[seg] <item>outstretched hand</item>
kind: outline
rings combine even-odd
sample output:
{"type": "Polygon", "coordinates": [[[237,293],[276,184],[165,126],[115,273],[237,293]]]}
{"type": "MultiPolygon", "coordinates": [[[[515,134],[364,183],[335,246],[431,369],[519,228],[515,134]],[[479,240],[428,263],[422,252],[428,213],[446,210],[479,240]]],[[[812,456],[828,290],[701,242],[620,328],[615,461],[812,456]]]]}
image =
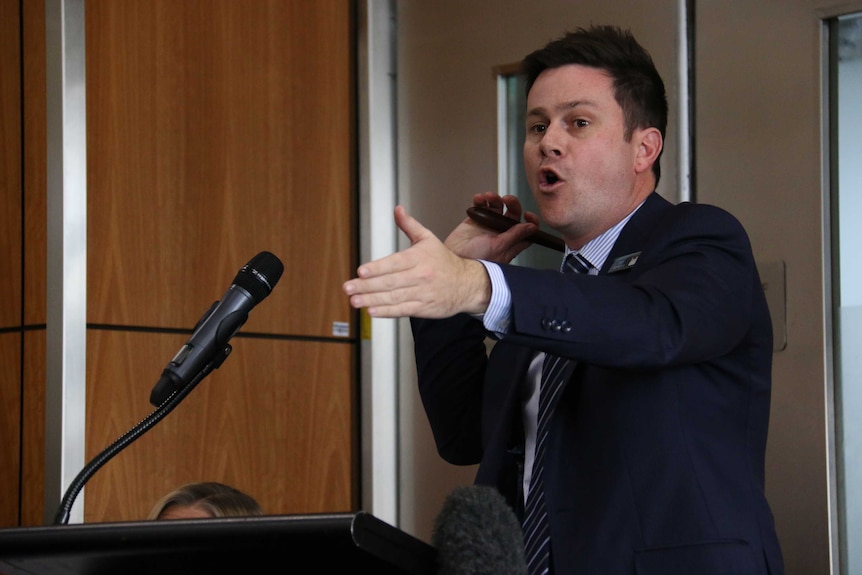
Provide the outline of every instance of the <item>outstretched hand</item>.
{"type": "Polygon", "coordinates": [[[445,318],[460,312],[483,313],[490,298],[490,282],[484,267],[477,261],[458,256],[445,246],[432,232],[406,213],[401,205],[395,208],[395,222],[411,241],[411,247],[360,266],[357,271],[358,277],[343,283],[343,289],[354,308],[366,308],[370,316],[377,317],[404,317],[445,318]]]}
{"type": "MultiPolygon", "coordinates": [[[[477,259],[506,263],[531,244],[526,239],[538,228],[538,218],[530,213],[525,214],[526,221],[503,233],[499,233],[485,229],[468,218],[461,222],[443,243],[434,234],[406,212],[403,206],[396,206],[394,214],[396,224],[406,235],[412,244],[409,248],[361,265],[357,271],[357,277],[344,283],[343,288],[353,308],[366,308],[371,317],[403,317],[444,318],[460,313],[484,313],[490,300],[491,286],[485,267],[477,259]]],[[[502,197],[490,192],[474,196],[474,205],[482,205],[503,211],[505,207],[510,217],[520,220],[522,207],[515,196],[502,197]]]]}

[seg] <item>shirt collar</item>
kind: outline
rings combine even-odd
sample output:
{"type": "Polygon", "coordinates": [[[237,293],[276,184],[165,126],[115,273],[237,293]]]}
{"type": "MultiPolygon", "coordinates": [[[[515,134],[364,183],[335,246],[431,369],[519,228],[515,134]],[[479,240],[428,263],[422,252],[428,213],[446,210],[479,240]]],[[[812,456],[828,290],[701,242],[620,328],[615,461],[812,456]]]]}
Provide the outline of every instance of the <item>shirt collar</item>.
{"type": "Polygon", "coordinates": [[[620,234],[623,228],[638,209],[645,203],[641,202],[635,209],[619,222],[595,238],[589,241],[579,250],[572,250],[566,245],[564,260],[571,253],[578,253],[589,262],[596,270],[601,270],[609,254],[620,234]]]}

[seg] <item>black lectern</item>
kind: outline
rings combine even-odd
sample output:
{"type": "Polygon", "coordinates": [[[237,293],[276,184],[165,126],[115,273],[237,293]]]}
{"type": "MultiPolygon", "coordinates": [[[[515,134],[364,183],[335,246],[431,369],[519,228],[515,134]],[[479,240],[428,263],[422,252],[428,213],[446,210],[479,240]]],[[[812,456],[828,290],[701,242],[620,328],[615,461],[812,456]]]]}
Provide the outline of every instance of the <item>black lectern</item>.
{"type": "Polygon", "coordinates": [[[337,514],[269,516],[240,518],[196,519],[80,524],[0,529],[0,572],[4,575],[231,575],[241,573],[373,573],[377,575],[423,574],[432,575],[436,572],[436,549],[366,512],[337,514]]]}

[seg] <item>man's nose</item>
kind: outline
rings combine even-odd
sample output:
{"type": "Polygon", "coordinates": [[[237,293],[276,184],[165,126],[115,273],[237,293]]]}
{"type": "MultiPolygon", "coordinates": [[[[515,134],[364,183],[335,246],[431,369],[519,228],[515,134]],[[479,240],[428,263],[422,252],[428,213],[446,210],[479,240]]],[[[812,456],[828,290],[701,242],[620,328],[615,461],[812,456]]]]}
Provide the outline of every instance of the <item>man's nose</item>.
{"type": "Polygon", "coordinates": [[[548,156],[560,156],[563,152],[562,140],[561,139],[564,131],[555,125],[551,125],[547,127],[545,132],[542,137],[540,144],[540,149],[543,155],[548,156]]]}

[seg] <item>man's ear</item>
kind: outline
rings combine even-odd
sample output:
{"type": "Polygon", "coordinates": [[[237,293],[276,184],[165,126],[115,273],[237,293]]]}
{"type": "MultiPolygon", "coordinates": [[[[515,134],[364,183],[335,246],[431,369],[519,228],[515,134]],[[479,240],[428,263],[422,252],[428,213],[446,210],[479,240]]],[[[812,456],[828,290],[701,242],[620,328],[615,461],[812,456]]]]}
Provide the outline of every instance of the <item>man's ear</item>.
{"type": "Polygon", "coordinates": [[[647,128],[645,129],[637,130],[634,137],[638,139],[638,143],[637,154],[635,158],[635,169],[636,173],[641,173],[651,169],[652,165],[658,158],[663,146],[663,139],[660,132],[657,128],[647,128]]]}

